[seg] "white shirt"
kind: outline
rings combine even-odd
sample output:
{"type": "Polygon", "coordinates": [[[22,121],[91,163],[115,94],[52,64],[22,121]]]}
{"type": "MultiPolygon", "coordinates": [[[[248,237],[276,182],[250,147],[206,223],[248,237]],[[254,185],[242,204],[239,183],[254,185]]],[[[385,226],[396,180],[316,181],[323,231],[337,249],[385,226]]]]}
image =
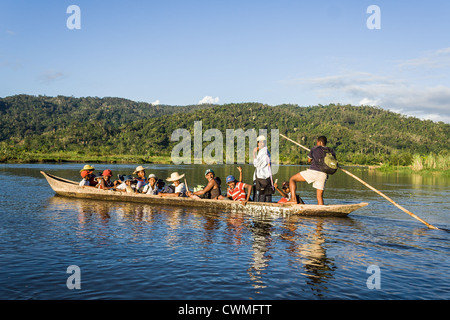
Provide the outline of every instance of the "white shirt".
{"type": "Polygon", "coordinates": [[[183,196],[186,192],[187,191],[184,183],[180,183],[176,188],[175,186],[175,190],[174,193],[181,193],[183,196]]]}
{"type": "Polygon", "coordinates": [[[127,186],[125,182],[122,182],[121,184],[116,187],[116,189],[121,190],[125,190],[127,186]]]}
{"type": "Polygon", "coordinates": [[[89,186],[90,184],[89,180],[84,179],[80,181],[79,186],[89,186]]]}
{"type": "Polygon", "coordinates": [[[159,192],[158,191],[156,184],[155,185],[154,189],[150,184],[148,184],[144,186],[143,191],[142,193],[151,195],[155,195],[159,192]]]}
{"type": "Polygon", "coordinates": [[[270,161],[270,154],[267,148],[268,147],[263,147],[263,148],[259,150],[257,155],[255,159],[253,161],[254,166],[256,169],[253,176],[253,180],[257,178],[262,179],[266,179],[270,177],[271,176],[270,161]]]}

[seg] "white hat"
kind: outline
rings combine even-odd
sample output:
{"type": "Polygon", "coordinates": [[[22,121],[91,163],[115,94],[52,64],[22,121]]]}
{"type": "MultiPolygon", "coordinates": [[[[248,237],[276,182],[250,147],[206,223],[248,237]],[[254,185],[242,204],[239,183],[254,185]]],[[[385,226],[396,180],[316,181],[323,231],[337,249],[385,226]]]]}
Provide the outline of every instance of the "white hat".
{"type": "Polygon", "coordinates": [[[137,168],[135,169],[134,174],[140,171],[145,171],[143,170],[148,169],[141,166],[137,166],[139,167],[135,167],[137,168]]]}
{"type": "Polygon", "coordinates": [[[171,182],[176,181],[182,179],[185,175],[186,174],[179,175],[179,173],[177,172],[173,172],[170,177],[166,179],[167,181],[171,182]]]}
{"type": "Polygon", "coordinates": [[[266,137],[263,135],[261,135],[257,137],[257,142],[262,141],[266,141],[266,137]]]}

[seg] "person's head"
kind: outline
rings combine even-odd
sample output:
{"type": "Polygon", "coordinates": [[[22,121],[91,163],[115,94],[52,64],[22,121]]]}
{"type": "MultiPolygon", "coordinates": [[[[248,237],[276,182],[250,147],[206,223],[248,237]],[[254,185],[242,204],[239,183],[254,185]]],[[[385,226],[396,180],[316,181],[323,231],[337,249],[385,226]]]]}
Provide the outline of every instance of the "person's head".
{"type": "Polygon", "coordinates": [[[161,179],[158,179],[157,182],[157,187],[161,189],[165,186],[165,182],[161,179]]]}
{"type": "Polygon", "coordinates": [[[129,176],[125,176],[124,179],[125,184],[130,186],[131,185],[133,181],[133,178],[130,174],[129,176]]]}
{"type": "Polygon", "coordinates": [[[85,165],[80,171],[80,175],[83,171],[88,171],[88,173],[90,173],[94,171],[95,169],[94,167],[89,165],[85,165]]]}
{"type": "Polygon", "coordinates": [[[326,146],[327,144],[327,138],[324,136],[319,136],[317,140],[317,145],[326,146]]]}
{"type": "Polygon", "coordinates": [[[170,177],[166,179],[167,181],[172,182],[173,182],[174,185],[177,186],[181,183],[180,181],[184,176],[184,174],[181,175],[177,172],[173,172],[170,177]]]}
{"type": "Polygon", "coordinates": [[[289,193],[290,192],[289,183],[290,182],[286,181],[285,182],[284,181],[282,185],[282,189],[285,193],[289,193]]]}
{"type": "Polygon", "coordinates": [[[207,169],[205,172],[205,177],[208,181],[214,178],[215,175],[213,170],[211,169],[207,169]]]}
{"type": "Polygon", "coordinates": [[[148,178],[148,180],[149,184],[153,187],[156,183],[157,182],[157,178],[154,174],[150,174],[148,178]]]}
{"type": "Polygon", "coordinates": [[[136,174],[141,178],[145,177],[145,169],[147,169],[141,166],[139,166],[135,169],[134,174],[136,174]]]}
{"type": "Polygon", "coordinates": [[[226,182],[230,189],[234,189],[236,185],[236,180],[234,176],[231,175],[227,176],[226,181],[226,182]]]}
{"type": "Polygon", "coordinates": [[[107,169],[103,171],[102,175],[104,180],[106,181],[110,180],[110,178],[112,175],[112,171],[109,169],[107,169]]]}
{"type": "Polygon", "coordinates": [[[263,148],[265,146],[266,140],[265,136],[261,135],[259,137],[258,135],[257,141],[257,145],[259,149],[263,148]]]}
{"type": "Polygon", "coordinates": [[[81,174],[80,172],[82,178],[85,179],[89,179],[89,174],[91,173],[87,170],[83,170],[82,172],[81,170],[81,174]]]}

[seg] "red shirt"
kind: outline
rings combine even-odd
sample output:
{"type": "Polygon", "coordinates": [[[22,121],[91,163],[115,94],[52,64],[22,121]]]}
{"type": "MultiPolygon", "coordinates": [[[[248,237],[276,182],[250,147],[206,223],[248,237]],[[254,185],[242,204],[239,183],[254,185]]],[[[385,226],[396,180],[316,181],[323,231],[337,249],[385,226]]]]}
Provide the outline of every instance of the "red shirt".
{"type": "Polygon", "coordinates": [[[234,201],[242,200],[246,200],[246,193],[244,188],[245,186],[245,184],[241,182],[236,182],[234,190],[229,188],[227,190],[227,197],[231,197],[234,201]]]}

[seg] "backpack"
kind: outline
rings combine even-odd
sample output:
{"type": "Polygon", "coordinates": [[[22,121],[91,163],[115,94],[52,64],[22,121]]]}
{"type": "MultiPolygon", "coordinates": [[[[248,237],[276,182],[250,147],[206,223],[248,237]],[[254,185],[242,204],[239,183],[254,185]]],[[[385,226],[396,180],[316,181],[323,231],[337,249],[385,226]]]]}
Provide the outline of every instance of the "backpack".
{"type": "Polygon", "coordinates": [[[338,167],[338,162],[331,152],[332,151],[328,148],[322,148],[322,152],[323,151],[325,155],[323,159],[319,159],[318,163],[322,171],[326,173],[331,175],[335,173],[337,171],[338,167]]]}

